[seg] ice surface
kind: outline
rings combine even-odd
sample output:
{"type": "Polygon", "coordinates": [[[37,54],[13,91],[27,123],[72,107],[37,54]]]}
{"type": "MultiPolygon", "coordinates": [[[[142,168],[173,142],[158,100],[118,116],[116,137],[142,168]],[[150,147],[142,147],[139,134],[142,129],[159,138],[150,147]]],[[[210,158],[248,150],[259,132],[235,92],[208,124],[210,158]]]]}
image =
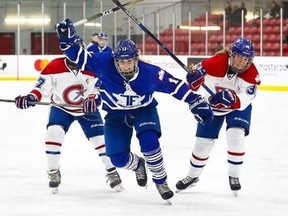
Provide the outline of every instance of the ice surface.
{"type": "MultiPolygon", "coordinates": [[[[76,216],[109,215],[126,216],[143,215],[180,216],[184,215],[199,216],[252,216],[256,215],[267,216],[282,216],[287,214],[288,206],[288,125],[288,92],[272,92],[260,91],[254,101],[251,133],[247,140],[245,160],[241,179],[242,189],[235,198],[228,185],[225,132],[223,127],[220,139],[216,141],[215,147],[197,185],[186,192],[174,195],[172,207],[161,199],[152,181],[149,173],[148,189],[144,189],[137,186],[134,173],[126,170],[119,170],[126,191],[118,193],[110,189],[106,183],[105,170],[98,156],[85,138],[79,125],[76,121],[67,133],[62,151],[61,165],[62,181],[58,194],[52,195],[48,185],[44,140],[46,122],[48,117],[49,107],[39,105],[29,110],[18,110],[13,103],[0,103],[0,216],[76,216]]],[[[187,174],[192,147],[195,141],[194,136],[196,123],[186,104],[180,102],[168,95],[156,94],[159,103],[158,110],[160,115],[163,135],[160,140],[163,152],[165,164],[168,174],[168,183],[175,192],[175,183],[187,174]]],[[[34,82],[6,82],[0,82],[0,99],[13,99],[20,94],[26,94],[32,89],[34,82]]],[[[137,141],[134,137],[132,148],[135,153],[140,154],[137,141]]]]}

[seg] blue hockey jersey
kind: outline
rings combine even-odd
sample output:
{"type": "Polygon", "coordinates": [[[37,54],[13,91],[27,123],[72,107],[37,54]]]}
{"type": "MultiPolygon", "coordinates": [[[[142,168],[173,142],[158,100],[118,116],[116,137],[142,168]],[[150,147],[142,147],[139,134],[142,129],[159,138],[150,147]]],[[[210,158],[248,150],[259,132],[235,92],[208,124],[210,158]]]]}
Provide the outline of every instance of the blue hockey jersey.
{"type": "Polygon", "coordinates": [[[174,77],[166,71],[157,66],[138,60],[138,71],[131,80],[126,80],[118,71],[114,64],[113,54],[105,52],[94,54],[88,52],[79,45],[74,45],[65,49],[65,53],[69,59],[77,64],[80,68],[92,71],[101,81],[100,92],[103,102],[103,110],[109,112],[132,113],[137,109],[148,106],[155,107],[157,106],[157,102],[153,96],[153,92],[163,92],[171,95],[177,99],[188,103],[195,99],[195,95],[184,81],[174,77]]]}

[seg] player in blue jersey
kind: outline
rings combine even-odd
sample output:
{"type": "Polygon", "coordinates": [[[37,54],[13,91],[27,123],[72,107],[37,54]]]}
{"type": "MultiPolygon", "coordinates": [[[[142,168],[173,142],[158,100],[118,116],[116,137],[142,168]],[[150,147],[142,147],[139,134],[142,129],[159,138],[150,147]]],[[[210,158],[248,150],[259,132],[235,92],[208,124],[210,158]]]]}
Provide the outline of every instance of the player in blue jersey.
{"type": "Polygon", "coordinates": [[[153,96],[153,92],[161,92],[169,94],[177,99],[187,103],[191,111],[197,120],[203,124],[209,123],[213,118],[212,110],[201,96],[192,92],[184,81],[174,77],[164,70],[154,65],[139,60],[136,46],[133,41],[127,39],[119,41],[113,53],[104,52],[96,54],[89,53],[80,44],[81,39],[77,36],[73,23],[69,18],[55,25],[59,38],[60,46],[70,60],[75,63],[81,68],[85,68],[93,72],[102,81],[100,92],[103,102],[103,109],[108,112],[105,118],[105,130],[104,130],[107,155],[111,158],[112,163],[117,167],[135,171],[137,182],[139,186],[146,187],[147,183],[147,178],[146,165],[152,173],[152,178],[162,198],[169,203],[174,194],[167,185],[167,176],[163,160],[159,139],[161,132],[159,117],[156,108],[157,102],[153,96]],[[133,129],[135,129],[136,133],[144,158],[141,157],[131,152],[130,148],[133,129]]]}
{"type": "Polygon", "coordinates": [[[98,34],[98,43],[96,44],[90,45],[92,46],[87,47],[87,50],[90,52],[96,53],[101,52],[111,52],[113,51],[111,47],[109,46],[108,45],[108,37],[106,33],[102,32],[101,32],[99,33],[98,34]]]}

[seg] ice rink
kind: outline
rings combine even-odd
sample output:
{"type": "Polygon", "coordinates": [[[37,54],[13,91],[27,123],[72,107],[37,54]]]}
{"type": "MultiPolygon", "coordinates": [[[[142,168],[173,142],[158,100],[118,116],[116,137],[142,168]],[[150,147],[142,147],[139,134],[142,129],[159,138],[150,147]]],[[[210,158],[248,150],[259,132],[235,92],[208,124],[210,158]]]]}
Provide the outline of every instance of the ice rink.
{"type": "MultiPolygon", "coordinates": [[[[241,180],[242,188],[237,197],[233,196],[228,184],[225,133],[222,128],[220,139],[216,141],[215,147],[197,185],[186,192],[174,195],[172,207],[161,199],[152,181],[149,173],[148,189],[140,188],[136,182],[134,173],[126,170],[119,170],[126,191],[118,193],[110,189],[106,183],[105,170],[97,154],[86,140],[78,123],[74,123],[67,134],[62,150],[61,166],[62,180],[58,194],[53,195],[48,186],[44,140],[49,107],[38,105],[31,109],[25,110],[18,110],[13,103],[0,103],[0,216],[99,216],[103,215],[116,216],[133,216],[137,215],[150,216],[180,216],[184,215],[199,216],[282,216],[287,214],[288,208],[288,113],[288,92],[277,92],[259,91],[254,102],[250,135],[247,139],[246,154],[241,180]]],[[[168,173],[168,183],[174,191],[176,182],[187,174],[192,147],[195,141],[194,137],[196,122],[188,109],[187,105],[167,95],[156,94],[159,103],[158,110],[160,115],[163,135],[160,140],[163,152],[165,165],[168,173]]],[[[13,99],[20,94],[26,94],[32,89],[34,82],[16,82],[0,81],[0,99],[13,99]]],[[[135,153],[139,153],[139,145],[134,137],[132,148],[135,153]]]]}

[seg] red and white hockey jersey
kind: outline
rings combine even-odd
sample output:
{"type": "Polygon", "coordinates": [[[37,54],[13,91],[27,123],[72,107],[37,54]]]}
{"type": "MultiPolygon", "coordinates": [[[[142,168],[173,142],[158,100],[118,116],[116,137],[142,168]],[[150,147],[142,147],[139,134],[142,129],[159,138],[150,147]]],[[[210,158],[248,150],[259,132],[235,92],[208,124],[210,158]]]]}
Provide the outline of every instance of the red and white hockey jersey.
{"type": "MultiPolygon", "coordinates": [[[[257,85],[260,85],[260,78],[257,69],[253,63],[251,65],[247,70],[242,73],[229,76],[228,72],[229,68],[229,53],[220,53],[222,54],[217,54],[210,58],[206,59],[201,62],[202,67],[206,70],[207,74],[205,77],[205,84],[211,91],[215,93],[220,91],[225,88],[226,89],[230,89],[235,91],[239,99],[237,102],[237,110],[243,110],[251,103],[254,98],[256,94],[257,89],[257,85]]],[[[213,108],[215,115],[223,115],[228,113],[232,111],[232,109],[224,109],[218,110],[213,108]]],[[[204,96],[207,101],[211,95],[207,93],[204,96]]]]}
{"type": "Polygon", "coordinates": [[[35,95],[40,102],[43,97],[50,97],[51,103],[77,106],[79,107],[62,107],[56,106],[63,110],[75,116],[84,115],[81,107],[84,100],[90,94],[97,94],[98,91],[95,85],[98,80],[95,76],[93,72],[88,71],[74,70],[72,71],[67,65],[64,57],[61,58],[57,58],[51,61],[45,68],[41,73],[35,86],[35,88],[30,92],[35,95]]]}

